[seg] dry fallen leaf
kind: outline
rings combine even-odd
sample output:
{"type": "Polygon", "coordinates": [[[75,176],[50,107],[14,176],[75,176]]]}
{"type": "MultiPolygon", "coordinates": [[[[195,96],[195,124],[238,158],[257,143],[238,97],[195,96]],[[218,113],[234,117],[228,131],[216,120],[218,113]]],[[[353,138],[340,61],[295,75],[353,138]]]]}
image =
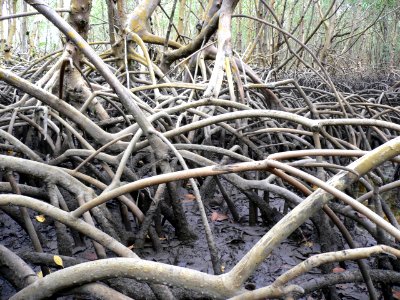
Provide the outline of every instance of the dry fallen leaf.
{"type": "Polygon", "coordinates": [[[393,296],[394,299],[400,300],[400,291],[392,289],[394,290],[392,290],[393,296]]]}
{"type": "Polygon", "coordinates": [[[85,259],[93,261],[93,260],[97,260],[97,258],[98,258],[96,253],[94,252],[86,252],[82,254],[82,257],[85,259]]]}
{"type": "Polygon", "coordinates": [[[367,219],[368,218],[364,215],[360,213],[357,212],[353,213],[359,217],[359,218],[363,219],[367,219]]]}
{"type": "Polygon", "coordinates": [[[189,194],[189,192],[187,195],[186,193],[182,202],[191,202],[195,200],[195,196],[193,194],[189,194]]]}
{"type": "Polygon", "coordinates": [[[220,221],[227,220],[228,218],[228,216],[224,214],[218,213],[219,212],[214,211],[211,216],[211,221],[220,221]]]}
{"type": "Polygon", "coordinates": [[[333,267],[332,273],[340,273],[345,271],[346,270],[340,267],[335,267],[334,269],[333,267]]]}

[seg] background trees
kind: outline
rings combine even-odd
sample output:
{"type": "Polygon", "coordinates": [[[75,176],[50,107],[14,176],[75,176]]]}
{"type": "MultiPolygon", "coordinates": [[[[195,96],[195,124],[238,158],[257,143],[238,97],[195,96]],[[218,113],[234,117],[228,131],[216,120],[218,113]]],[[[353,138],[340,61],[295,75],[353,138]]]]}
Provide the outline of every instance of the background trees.
{"type": "Polygon", "coordinates": [[[1,27],[0,108],[0,208],[5,221],[23,229],[32,244],[24,246],[31,255],[17,253],[14,239],[4,238],[0,258],[1,275],[15,287],[14,299],[43,298],[68,294],[87,294],[100,298],[204,298],[262,299],[268,297],[300,297],[309,293],[329,299],[341,299],[334,283],[364,281],[359,293],[369,293],[371,299],[392,297],[398,284],[399,230],[395,190],[399,187],[399,139],[398,42],[399,12],[396,1],[246,1],[226,0],[161,2],[156,0],[92,2],[88,0],[48,3],[39,0],[22,2],[4,0],[0,20],[1,27]],[[291,251],[301,253],[301,260],[271,276],[271,266],[266,267],[283,247],[289,247],[288,238],[297,244],[291,251]],[[305,275],[313,267],[320,267],[321,276],[305,275]],[[236,230],[243,233],[225,243],[221,242],[236,230]],[[302,251],[302,247],[313,248],[315,244],[319,253],[302,251]],[[244,234],[258,237],[251,240],[243,238],[244,234]]]}
{"type": "MultiPolygon", "coordinates": [[[[338,72],[345,72],[344,68],[349,65],[353,68],[368,67],[380,68],[395,67],[398,63],[395,56],[399,46],[396,42],[398,23],[398,9],[396,1],[248,1],[238,3],[234,14],[255,16],[272,23],[277,21],[267,8],[273,9],[283,29],[293,34],[301,41],[306,43],[325,64],[325,57],[330,57],[330,67],[338,72]]],[[[278,30],[243,17],[237,17],[232,19],[232,35],[235,51],[244,57],[245,62],[251,62],[264,67],[274,66],[274,61],[281,61],[287,57],[289,51],[283,36],[278,30]]],[[[170,30],[170,38],[183,46],[197,34],[204,15],[207,14],[207,4],[196,1],[163,2],[150,8],[151,22],[151,31],[160,37],[165,37],[170,30]],[[169,29],[169,17],[173,15],[173,26],[169,29]]],[[[62,40],[55,29],[41,16],[36,15],[28,18],[9,19],[1,22],[0,37],[3,41],[3,45],[18,47],[18,54],[34,54],[27,51],[28,43],[31,50],[38,49],[40,53],[53,51],[62,47],[62,40]],[[27,23],[28,30],[24,29],[27,23]]],[[[92,4],[90,23],[91,30],[88,38],[89,42],[110,41],[114,35],[110,33],[110,23],[116,31],[124,26],[128,16],[138,4],[138,1],[126,1],[109,3],[97,1],[92,4]]],[[[22,1],[2,1],[1,21],[11,14],[33,11],[22,1]]],[[[69,10],[68,3],[54,1],[48,4],[54,8],[69,10]]],[[[307,62],[312,63],[312,58],[302,50],[302,55],[307,62]]],[[[300,46],[289,38],[290,45],[295,49],[300,46]]],[[[291,61],[290,65],[285,65],[287,70],[299,63],[291,61]]],[[[104,45],[98,48],[105,49],[104,45]]]]}

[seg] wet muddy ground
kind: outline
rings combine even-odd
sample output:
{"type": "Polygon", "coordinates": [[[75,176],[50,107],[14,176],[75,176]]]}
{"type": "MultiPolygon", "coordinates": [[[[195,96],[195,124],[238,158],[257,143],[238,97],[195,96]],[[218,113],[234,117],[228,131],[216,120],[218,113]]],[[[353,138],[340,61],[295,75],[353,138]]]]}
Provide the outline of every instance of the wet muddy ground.
{"type": "MultiPolygon", "coordinates": [[[[231,189],[231,197],[235,202],[243,221],[241,224],[234,223],[229,213],[225,213],[221,207],[211,207],[207,210],[221,259],[225,270],[230,270],[251,248],[267,231],[268,227],[262,225],[252,226],[247,226],[248,212],[247,202],[239,192],[231,189]],[[211,221],[211,218],[220,220],[211,221]]],[[[190,244],[185,244],[174,238],[173,228],[165,225],[164,238],[162,242],[163,250],[157,253],[153,251],[150,243],[146,244],[138,253],[142,258],[194,269],[204,272],[212,273],[212,267],[209,252],[195,201],[185,195],[191,195],[189,191],[182,189],[182,200],[191,225],[198,236],[198,240],[190,244]]],[[[259,288],[269,284],[280,275],[305,259],[312,255],[320,253],[320,247],[313,233],[312,223],[308,222],[301,227],[301,234],[299,231],[291,236],[275,250],[248,281],[247,288],[259,288]]],[[[32,252],[33,250],[29,239],[23,230],[11,219],[0,211],[0,243],[18,253],[32,252]]],[[[347,284],[337,285],[341,299],[368,299],[365,284],[347,284]]],[[[47,244],[45,249],[47,253],[57,254],[56,236],[51,219],[39,225],[41,233],[47,238],[47,244]]],[[[353,237],[360,246],[373,246],[373,239],[362,229],[355,227],[352,231],[353,237]]],[[[15,292],[14,288],[0,277],[0,299],[7,299],[15,292]]],[[[75,249],[76,257],[92,260],[95,256],[91,244],[87,241],[88,248],[84,249],[75,249]]],[[[319,276],[320,270],[315,268],[309,273],[300,277],[294,283],[301,283],[319,276]]],[[[271,197],[271,201],[274,206],[282,211],[283,202],[271,197]]],[[[323,299],[322,293],[315,293],[301,299],[323,299]]],[[[356,268],[355,263],[346,263],[346,269],[351,270],[356,268]]],[[[215,200],[222,200],[222,195],[217,195],[215,200]]],[[[35,212],[31,212],[31,216],[34,221],[35,212]]],[[[40,268],[34,267],[35,271],[39,272],[40,268]]],[[[200,294],[196,298],[202,298],[200,294]]]]}

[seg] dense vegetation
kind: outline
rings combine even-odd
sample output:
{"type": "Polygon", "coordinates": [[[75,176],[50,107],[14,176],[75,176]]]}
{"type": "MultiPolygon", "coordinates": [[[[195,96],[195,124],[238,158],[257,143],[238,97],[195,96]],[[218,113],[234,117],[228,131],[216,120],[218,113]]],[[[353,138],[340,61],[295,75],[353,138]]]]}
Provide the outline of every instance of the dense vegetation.
{"type": "Polygon", "coordinates": [[[392,299],[398,297],[400,282],[399,216],[400,158],[400,55],[400,8],[397,1],[225,0],[194,1],[122,0],[91,1],[81,0],[46,2],[42,0],[0,0],[0,219],[0,285],[0,296],[15,299],[36,299],[84,295],[97,299],[169,299],[196,298],[249,299],[314,297],[320,299],[341,299],[350,291],[339,284],[350,283],[356,286],[355,296],[368,295],[372,299],[392,299]],[[279,264],[283,252],[293,264],[279,264]]]}

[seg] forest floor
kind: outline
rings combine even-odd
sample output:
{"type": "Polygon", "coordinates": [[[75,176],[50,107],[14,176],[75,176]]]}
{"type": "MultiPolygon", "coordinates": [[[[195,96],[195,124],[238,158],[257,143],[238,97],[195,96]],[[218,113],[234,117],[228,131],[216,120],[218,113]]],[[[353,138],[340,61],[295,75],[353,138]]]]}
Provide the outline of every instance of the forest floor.
{"type": "MultiPolygon", "coordinates": [[[[270,228],[260,222],[255,226],[248,226],[248,200],[236,189],[230,188],[230,196],[237,206],[241,219],[241,223],[235,223],[228,212],[221,210],[222,195],[217,194],[211,203],[208,212],[219,253],[225,270],[231,269],[270,228]]],[[[149,240],[142,249],[136,252],[144,259],[190,268],[209,273],[213,273],[211,259],[196,203],[189,190],[182,188],[180,194],[191,228],[198,234],[198,239],[190,243],[182,243],[174,235],[173,226],[163,226],[162,251],[155,252],[149,240]]],[[[313,230],[311,222],[307,222],[297,231],[284,241],[260,267],[249,280],[246,286],[249,289],[259,288],[269,284],[280,275],[307,258],[312,255],[320,253],[320,247],[313,230]]],[[[0,243],[17,253],[28,253],[34,251],[31,242],[21,227],[0,210],[0,243]]],[[[343,299],[369,299],[364,283],[351,283],[337,285],[339,296],[343,299]]],[[[45,252],[57,255],[57,249],[56,234],[53,223],[50,219],[42,223],[36,222],[42,235],[46,237],[45,252]]],[[[364,229],[355,226],[351,232],[360,247],[374,246],[374,241],[364,229]]],[[[74,249],[75,256],[87,260],[94,260],[96,256],[90,242],[86,240],[87,247],[74,249]]],[[[0,278],[0,299],[7,299],[16,292],[8,282],[0,278]]],[[[311,280],[320,273],[320,269],[315,269],[298,279],[299,283],[311,280]]],[[[282,212],[283,208],[280,199],[271,197],[271,205],[282,212]]],[[[323,299],[322,293],[314,293],[300,299],[323,299]]],[[[353,270],[357,268],[356,263],[347,262],[343,266],[348,270],[353,270]]],[[[345,270],[338,265],[334,270],[340,272],[345,270]]],[[[40,267],[32,265],[36,272],[40,272],[40,267]]],[[[33,221],[37,215],[31,214],[33,221]]],[[[197,299],[202,299],[202,295],[197,295],[197,299]]],[[[372,258],[369,263],[373,264],[372,258]]],[[[62,299],[73,299],[65,297],[62,299]]],[[[147,285],[140,288],[147,288],[147,285]]],[[[84,297],[82,299],[92,299],[84,297]]]]}

